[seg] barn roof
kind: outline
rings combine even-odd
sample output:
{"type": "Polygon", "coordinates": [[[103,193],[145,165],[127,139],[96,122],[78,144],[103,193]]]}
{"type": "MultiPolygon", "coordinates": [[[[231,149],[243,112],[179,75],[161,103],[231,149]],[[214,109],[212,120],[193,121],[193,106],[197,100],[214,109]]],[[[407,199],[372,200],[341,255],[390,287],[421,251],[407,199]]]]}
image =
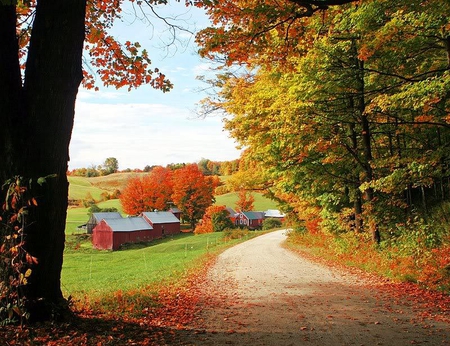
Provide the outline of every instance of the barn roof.
{"type": "Polygon", "coordinates": [[[264,213],[262,212],[256,212],[248,211],[246,212],[241,212],[250,220],[254,220],[263,219],[264,217],[264,213]]]}
{"type": "Polygon", "coordinates": [[[103,219],[105,223],[110,226],[113,232],[128,232],[146,230],[150,230],[154,228],[141,217],[127,217],[129,218],[113,219],[103,219]]]}
{"type": "Polygon", "coordinates": [[[180,223],[180,221],[172,212],[162,211],[157,211],[153,212],[145,212],[141,213],[146,217],[154,224],[176,223],[180,223]]]}
{"type": "Polygon", "coordinates": [[[120,213],[116,212],[96,212],[98,213],[93,213],[92,215],[97,222],[99,222],[103,219],[121,219],[122,217],[120,213]]]}
{"type": "Polygon", "coordinates": [[[232,216],[234,216],[238,213],[230,207],[226,207],[225,210],[232,216]]]}

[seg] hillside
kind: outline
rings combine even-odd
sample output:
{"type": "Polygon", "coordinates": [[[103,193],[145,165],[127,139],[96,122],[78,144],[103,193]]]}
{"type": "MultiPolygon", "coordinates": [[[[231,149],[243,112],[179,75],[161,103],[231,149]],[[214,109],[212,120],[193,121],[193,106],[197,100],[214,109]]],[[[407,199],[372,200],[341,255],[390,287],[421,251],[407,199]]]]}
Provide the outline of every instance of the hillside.
{"type": "MultiPolygon", "coordinates": [[[[85,200],[90,195],[97,203],[100,208],[115,207],[123,214],[122,207],[118,199],[103,201],[102,194],[106,193],[109,194],[117,190],[122,190],[125,186],[129,178],[137,175],[147,173],[117,173],[106,176],[96,177],[91,178],[72,176],[68,176],[69,184],[69,199],[79,201],[85,200]]],[[[87,222],[88,218],[88,209],[83,207],[72,207],[68,209],[66,224],[66,234],[76,234],[84,231],[78,230],[77,227],[87,222]]],[[[253,193],[255,199],[254,210],[261,211],[269,209],[278,209],[275,202],[265,197],[260,193],[253,193]]],[[[237,193],[229,193],[216,196],[216,205],[225,205],[234,209],[238,197],[237,193]]]]}
{"type": "MultiPolygon", "coordinates": [[[[265,197],[260,193],[256,192],[252,192],[255,199],[254,206],[254,211],[264,211],[270,209],[277,209],[278,207],[275,201],[269,199],[265,197]]],[[[215,205],[225,205],[234,209],[239,195],[235,192],[225,194],[216,196],[216,200],[215,205]]]]}

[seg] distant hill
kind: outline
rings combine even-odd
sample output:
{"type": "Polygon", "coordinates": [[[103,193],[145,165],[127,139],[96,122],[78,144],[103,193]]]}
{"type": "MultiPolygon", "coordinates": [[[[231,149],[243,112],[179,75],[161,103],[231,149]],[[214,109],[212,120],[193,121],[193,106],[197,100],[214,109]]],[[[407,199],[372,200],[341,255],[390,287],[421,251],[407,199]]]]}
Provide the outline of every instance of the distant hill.
{"type": "MultiPolygon", "coordinates": [[[[254,206],[254,211],[264,211],[270,209],[278,209],[276,202],[263,196],[262,194],[257,192],[252,192],[255,199],[254,206]]],[[[225,205],[234,209],[235,209],[235,205],[238,199],[238,193],[234,192],[225,194],[216,196],[216,200],[215,205],[225,205]]]]}
{"type": "Polygon", "coordinates": [[[138,175],[149,174],[147,173],[133,173],[115,173],[110,175],[97,177],[90,177],[68,176],[69,184],[69,199],[78,200],[85,199],[87,194],[90,193],[95,200],[101,200],[101,194],[105,192],[110,193],[114,192],[116,190],[123,190],[130,178],[138,175]]]}
{"type": "MultiPolygon", "coordinates": [[[[111,193],[117,190],[123,190],[130,178],[138,175],[149,174],[147,173],[115,173],[110,175],[90,178],[85,177],[69,176],[68,179],[70,184],[69,187],[69,199],[78,200],[84,200],[89,193],[97,201],[101,200],[101,194],[106,192],[111,193]]],[[[254,209],[259,211],[263,211],[269,209],[277,209],[277,203],[265,197],[261,193],[255,192],[253,194],[255,198],[254,209]]],[[[216,205],[225,205],[234,209],[239,196],[233,192],[216,196],[216,205]]],[[[228,177],[221,177],[221,179],[225,179],[228,177]]]]}

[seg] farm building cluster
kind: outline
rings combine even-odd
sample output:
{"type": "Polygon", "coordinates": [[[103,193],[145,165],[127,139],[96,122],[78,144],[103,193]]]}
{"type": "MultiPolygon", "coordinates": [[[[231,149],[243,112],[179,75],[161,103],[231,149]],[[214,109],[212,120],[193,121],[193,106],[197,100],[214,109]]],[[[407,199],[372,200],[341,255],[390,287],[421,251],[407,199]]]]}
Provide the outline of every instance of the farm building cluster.
{"type": "MultiPolygon", "coordinates": [[[[129,243],[144,242],[162,238],[169,235],[177,234],[181,232],[181,223],[180,225],[181,213],[176,207],[168,211],[163,211],[143,212],[139,216],[127,217],[123,217],[119,212],[103,212],[93,213],[86,224],[87,233],[92,235],[92,239],[93,247],[98,249],[115,250],[119,249],[122,244],[129,243]]],[[[264,220],[268,218],[277,218],[283,220],[285,215],[276,210],[270,210],[263,212],[236,212],[230,208],[226,208],[230,218],[234,225],[251,229],[257,229],[261,228],[264,220]]]]}

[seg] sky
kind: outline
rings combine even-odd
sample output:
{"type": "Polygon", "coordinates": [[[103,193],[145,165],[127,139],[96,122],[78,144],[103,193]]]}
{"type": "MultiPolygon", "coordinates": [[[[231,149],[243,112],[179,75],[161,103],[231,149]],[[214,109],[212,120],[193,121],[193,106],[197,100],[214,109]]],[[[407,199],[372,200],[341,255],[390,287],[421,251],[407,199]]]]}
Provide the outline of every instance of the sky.
{"type": "MultiPolygon", "coordinates": [[[[137,168],[142,169],[147,165],[166,165],[172,163],[188,163],[197,162],[203,158],[215,161],[225,161],[239,158],[240,153],[235,142],[223,128],[222,116],[212,116],[200,119],[195,112],[197,103],[207,95],[199,91],[206,86],[195,77],[208,73],[209,62],[201,59],[196,53],[196,48],[192,37],[186,33],[178,33],[177,37],[180,41],[168,49],[161,48],[171,37],[157,19],[150,19],[152,23],[137,19],[132,9],[128,8],[124,12],[124,19],[114,27],[114,36],[123,42],[127,40],[140,42],[149,52],[153,68],[157,67],[174,83],[174,89],[168,93],[163,93],[148,86],[143,86],[130,92],[125,88],[120,89],[100,87],[99,91],[87,90],[80,87],[76,104],[74,126],[69,150],[70,156],[69,169],[102,165],[107,157],[115,157],[118,161],[120,170],[137,168]]],[[[183,4],[177,4],[170,7],[164,7],[162,14],[168,16],[177,15],[175,23],[188,27],[194,31],[209,24],[207,18],[199,9],[186,9],[183,4]]]]}

